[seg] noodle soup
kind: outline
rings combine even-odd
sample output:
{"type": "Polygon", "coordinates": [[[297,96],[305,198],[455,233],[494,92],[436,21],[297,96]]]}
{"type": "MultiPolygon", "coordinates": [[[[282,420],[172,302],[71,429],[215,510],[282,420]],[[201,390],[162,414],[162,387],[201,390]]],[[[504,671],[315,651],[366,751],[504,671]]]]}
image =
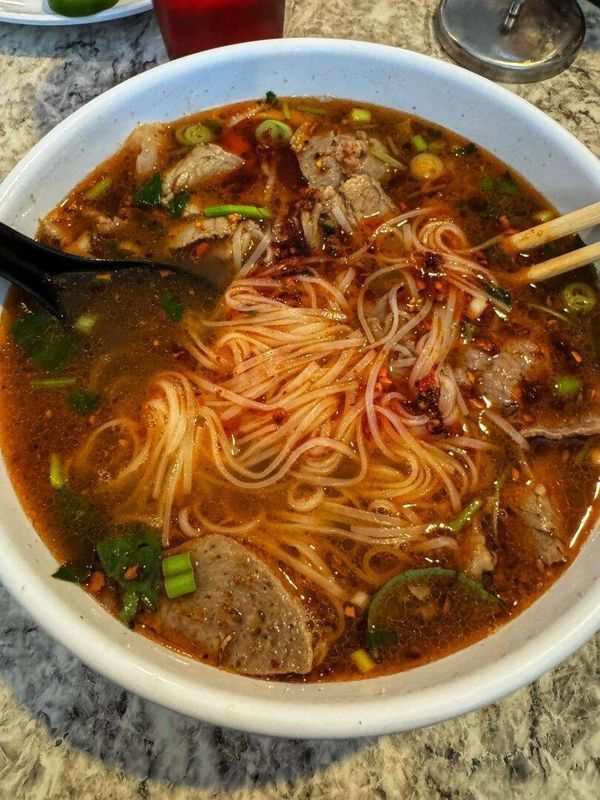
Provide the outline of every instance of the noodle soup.
{"type": "Polygon", "coordinates": [[[14,289],[4,314],[2,443],[13,482],[37,529],[62,564],[54,577],[79,583],[126,625],[205,662],[247,675],[289,680],[348,679],[397,671],[441,657],[490,633],[535,600],[569,564],[596,518],[594,499],[600,461],[596,283],[591,267],[534,287],[519,287],[513,276],[520,267],[575,245],[567,239],[528,255],[507,252],[502,236],[551,217],[555,211],[534,190],[481,147],[420,119],[382,108],[332,100],[278,98],[267,92],[266,99],[212,110],[171,124],[140,125],[112,158],[84,180],[39,226],[40,240],[81,256],[156,260],[173,269],[84,276],[62,294],[68,324],[61,326],[14,289]]]}

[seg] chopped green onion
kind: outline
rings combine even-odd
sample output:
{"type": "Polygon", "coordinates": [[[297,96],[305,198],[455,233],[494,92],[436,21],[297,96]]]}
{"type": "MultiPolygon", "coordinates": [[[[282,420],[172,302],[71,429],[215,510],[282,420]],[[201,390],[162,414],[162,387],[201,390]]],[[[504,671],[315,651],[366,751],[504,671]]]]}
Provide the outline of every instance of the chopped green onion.
{"type": "Polygon", "coordinates": [[[370,153],[376,158],[386,164],[400,170],[406,170],[407,167],[388,153],[381,147],[375,145],[370,148],[370,153]]]}
{"type": "Polygon", "coordinates": [[[272,90],[268,90],[265,96],[265,100],[268,104],[273,105],[277,104],[278,99],[276,94],[272,90]]]}
{"type": "Polygon", "coordinates": [[[510,306],[512,302],[512,298],[510,293],[505,289],[503,287],[491,284],[486,284],[484,287],[487,293],[493,298],[500,301],[506,305],[510,306]]]}
{"type": "Polygon", "coordinates": [[[133,198],[136,203],[143,206],[152,207],[160,206],[162,194],[162,179],[159,173],[157,173],[134,192],[133,198]]]}
{"type": "Polygon", "coordinates": [[[358,670],[362,673],[367,673],[376,667],[376,663],[365,649],[360,649],[355,651],[351,654],[351,658],[358,670]]]}
{"type": "Polygon", "coordinates": [[[543,209],[532,214],[532,219],[541,224],[549,221],[555,218],[556,216],[555,212],[549,209],[543,209]]]}
{"type": "Polygon", "coordinates": [[[562,295],[566,310],[575,314],[586,314],[590,313],[597,303],[597,295],[594,289],[586,283],[580,282],[575,282],[569,284],[563,288],[562,295]]]}
{"type": "Polygon", "coordinates": [[[193,568],[189,551],[183,552],[163,559],[162,564],[162,571],[165,578],[171,577],[178,574],[192,570],[193,568]]]}
{"type": "Polygon", "coordinates": [[[218,205],[206,207],[203,212],[206,217],[214,217],[225,216],[233,214],[243,218],[258,219],[271,218],[272,212],[267,208],[248,205],[225,204],[227,205],[218,205]]]}
{"type": "Polygon", "coordinates": [[[420,134],[415,134],[417,135],[412,136],[410,140],[411,145],[416,152],[424,152],[428,150],[428,144],[424,137],[420,134]]]}
{"type": "Polygon", "coordinates": [[[62,464],[60,455],[56,453],[52,453],[50,458],[49,473],[49,482],[54,489],[62,489],[65,484],[65,480],[62,468],[62,464]]]}
{"type": "Polygon", "coordinates": [[[96,183],[84,194],[85,199],[91,200],[95,200],[99,198],[108,191],[112,184],[112,178],[107,176],[108,177],[103,178],[96,183]]]}
{"type": "Polygon", "coordinates": [[[99,319],[99,315],[89,312],[83,314],[75,321],[74,326],[79,332],[87,335],[91,334],[93,328],[99,319]]]}
{"type": "Polygon", "coordinates": [[[477,146],[472,142],[470,142],[465,145],[460,145],[453,147],[452,152],[456,157],[466,157],[471,155],[477,152],[477,146]]]}
{"type": "Polygon", "coordinates": [[[566,323],[570,324],[572,320],[565,314],[543,305],[531,303],[526,304],[528,307],[543,313],[547,314],[556,318],[566,323]]]}
{"type": "Polygon", "coordinates": [[[475,498],[453,519],[443,526],[456,533],[459,532],[469,524],[482,506],[482,500],[479,498],[475,498]]]}
{"type": "Polygon", "coordinates": [[[193,568],[191,570],[173,575],[165,578],[164,584],[166,593],[169,599],[173,599],[194,592],[196,588],[195,574],[193,568]]]}
{"type": "Polygon", "coordinates": [[[363,123],[370,123],[372,119],[372,115],[370,110],[362,108],[353,108],[350,113],[350,117],[351,121],[358,124],[363,123]]]}
{"type": "Polygon", "coordinates": [[[61,389],[73,385],[77,382],[75,377],[64,377],[60,378],[46,378],[32,379],[30,383],[31,387],[35,389],[61,389]]]}
{"type": "Polygon", "coordinates": [[[303,104],[303,105],[296,106],[298,110],[304,113],[308,113],[314,115],[320,116],[324,116],[328,113],[325,109],[315,106],[303,104]]]}
{"type": "Polygon", "coordinates": [[[255,136],[258,142],[261,144],[273,147],[281,147],[288,144],[293,134],[292,128],[286,123],[279,120],[267,119],[261,122],[257,127],[255,131],[255,136]]]}
{"type": "Polygon", "coordinates": [[[211,126],[201,122],[198,122],[176,130],[175,137],[179,143],[189,146],[195,146],[203,144],[207,144],[213,141],[215,137],[215,133],[211,126]]]}
{"type": "Polygon", "coordinates": [[[170,292],[167,291],[160,294],[160,303],[162,308],[173,323],[178,323],[182,318],[184,311],[184,305],[177,297],[170,292]]]}
{"type": "Polygon", "coordinates": [[[400,152],[394,140],[391,136],[387,136],[386,141],[391,152],[394,156],[398,156],[400,152]]]}
{"type": "Polygon", "coordinates": [[[582,381],[578,378],[574,376],[565,375],[563,376],[558,376],[555,381],[554,385],[555,393],[562,397],[572,397],[578,394],[582,387],[582,381]]]}
{"type": "Polygon", "coordinates": [[[81,416],[86,416],[97,411],[101,403],[101,395],[95,392],[84,390],[76,390],[68,394],[67,401],[71,409],[77,414],[81,416]]]}
{"type": "Polygon", "coordinates": [[[284,99],[281,102],[281,110],[283,115],[286,120],[290,120],[291,118],[291,113],[288,101],[284,99]]]}

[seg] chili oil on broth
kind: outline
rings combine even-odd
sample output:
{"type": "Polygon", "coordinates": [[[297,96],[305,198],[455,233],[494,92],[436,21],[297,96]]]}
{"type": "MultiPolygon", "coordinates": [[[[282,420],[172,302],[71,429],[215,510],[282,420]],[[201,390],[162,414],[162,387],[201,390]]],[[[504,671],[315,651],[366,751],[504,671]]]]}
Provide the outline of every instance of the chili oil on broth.
{"type": "MultiPolygon", "coordinates": [[[[491,609],[455,592],[455,586],[415,584],[397,599],[408,616],[404,640],[374,648],[380,661],[366,675],[385,674],[425,663],[476,641],[520,611],[547,589],[577,552],[597,513],[585,514],[593,500],[598,468],[588,456],[594,450],[580,436],[558,441],[534,439],[525,459],[513,441],[488,425],[496,449],[478,456],[479,485],[465,494],[462,506],[481,495],[488,506],[496,481],[521,485],[529,468],[560,511],[563,531],[580,531],[572,543],[566,537],[564,559],[544,565],[532,539],[514,514],[501,506],[495,522],[488,507],[455,536],[459,548],[414,549],[409,545],[380,545],[325,532],[331,517],[316,514],[325,534],[295,527],[292,536],[264,517],[265,509],[285,509],[295,479],[289,475],[262,489],[239,488],[220,479],[209,458],[196,460],[196,512],[215,525],[242,526],[262,512],[261,525],[233,535],[272,568],[318,622],[330,645],[326,657],[306,676],[283,675],[286,680],[329,680],[361,677],[350,655],[364,648],[366,619],[363,599],[402,570],[437,566],[468,571],[477,542],[484,544],[496,562],[477,579],[503,602],[491,609]],[[319,575],[345,587],[337,606],[316,581],[319,575]],[[295,544],[318,556],[309,571],[295,544]]],[[[190,323],[196,337],[200,320],[225,321],[231,313],[222,301],[214,308],[215,291],[180,273],[149,273],[135,270],[104,281],[82,279],[76,289],[64,294],[71,322],[87,312],[99,316],[91,336],[78,336],[76,355],[60,373],[76,379],[76,385],[101,394],[101,407],[86,416],[73,413],[66,400],[67,391],[32,389],[31,380],[44,375],[9,337],[10,326],[32,303],[13,289],[3,317],[3,450],[13,483],[33,523],[59,560],[77,559],[89,545],[66,533],[56,512],[54,492],[47,479],[51,453],[63,454],[70,486],[121,522],[140,517],[155,525],[160,522],[148,492],[142,506],[129,503],[130,483],[113,489],[111,480],[133,455],[132,439],[120,429],[108,431],[79,467],[74,456],[93,432],[113,418],[132,419],[142,439],[147,433],[141,408],[151,397],[157,374],[192,371],[206,382],[215,375],[194,357],[186,330],[190,323]],[[183,321],[173,322],[163,300],[167,294],[186,308],[183,321]]],[[[414,155],[414,137],[421,136],[447,169],[436,181],[419,181],[407,171],[390,169],[384,189],[401,213],[435,204],[437,217],[453,219],[475,245],[512,227],[523,229],[535,224],[537,212],[552,209],[530,186],[485,151],[430,123],[396,112],[360,104],[372,114],[364,132],[384,143],[395,160],[408,163],[414,155]]],[[[169,246],[169,232],[179,219],[164,208],[136,204],[135,154],[126,146],[84,180],[40,227],[40,239],[71,251],[99,257],[149,258],[185,266],[223,289],[234,272],[226,259],[216,258],[204,241],[174,252],[169,246]],[[110,185],[99,198],[89,199],[95,188],[109,177],[110,185]],[[122,220],[116,228],[103,226],[98,215],[122,220]]],[[[521,424],[529,418],[559,420],[571,414],[574,403],[581,413],[593,408],[599,373],[593,339],[598,309],[572,323],[561,309],[561,291],[575,280],[594,283],[589,271],[514,291],[510,313],[489,307],[476,322],[475,341],[493,356],[515,338],[530,341],[547,351],[552,373],[519,386],[517,415],[521,424]],[[556,396],[550,381],[553,373],[578,376],[584,388],[574,397],[556,396]]],[[[229,177],[210,182],[190,194],[199,209],[226,202],[269,207],[275,216],[297,217],[297,209],[314,201],[289,147],[275,148],[256,141],[255,130],[261,118],[282,118],[281,101],[276,105],[248,103],[212,110],[169,125],[158,156],[161,174],[188,152],[175,133],[192,124],[211,122],[215,144],[241,152],[245,165],[229,177]]],[[[384,218],[364,219],[350,236],[326,229],[319,253],[309,253],[299,225],[282,219],[272,249],[274,258],[285,261],[272,296],[297,308],[303,301],[299,279],[313,268],[328,282],[336,281],[351,262],[357,274],[346,290],[348,329],[361,327],[356,305],[361,286],[377,267],[377,251],[400,258],[401,251],[390,237],[375,247],[369,237],[384,218]],[[357,262],[342,261],[366,244],[371,245],[357,262]]],[[[361,127],[348,123],[352,102],[289,99],[291,126],[310,125],[313,133],[331,126],[351,133],[361,127]]],[[[136,628],[167,645],[212,662],[203,649],[172,633],[165,639],[153,613],[139,612],[136,628]]],[[[482,267],[509,271],[552,254],[547,250],[512,258],[495,246],[478,256],[482,267]]],[[[455,517],[440,486],[418,511],[423,523],[432,527],[455,517]]],[[[420,274],[425,298],[443,298],[447,288],[436,276],[437,263],[420,274]]],[[[177,502],[168,518],[168,554],[185,546],[177,502]]],[[[449,354],[452,367],[462,368],[469,320],[460,315],[464,331],[449,354]]],[[[113,612],[119,611],[119,592],[109,579],[95,595],[113,612]]],[[[450,430],[435,431],[435,413],[421,439],[428,443],[449,435],[450,430]]],[[[355,468],[351,458],[343,457],[333,477],[349,477],[355,468]]],[[[210,348],[219,340],[219,327],[203,331],[200,343],[210,348]]],[[[250,274],[270,280],[272,265],[258,263],[250,274]]],[[[426,400],[413,393],[405,398],[411,413],[426,400]]],[[[380,294],[393,285],[393,273],[374,284],[380,294]]],[[[478,410],[479,394],[467,384],[465,397],[478,410]]],[[[324,500],[341,500],[338,490],[324,486],[324,500]]],[[[273,427],[284,426],[289,415],[275,410],[273,427]]],[[[230,420],[226,429],[234,452],[237,428],[230,420]]],[[[390,458],[378,456],[380,469],[390,469],[390,458]]],[[[348,490],[344,498],[350,508],[358,502],[348,490]]],[[[251,310],[247,315],[249,327],[258,316],[251,310]]],[[[195,385],[199,403],[206,391],[195,385]]],[[[394,388],[406,388],[404,378],[394,388]]]]}

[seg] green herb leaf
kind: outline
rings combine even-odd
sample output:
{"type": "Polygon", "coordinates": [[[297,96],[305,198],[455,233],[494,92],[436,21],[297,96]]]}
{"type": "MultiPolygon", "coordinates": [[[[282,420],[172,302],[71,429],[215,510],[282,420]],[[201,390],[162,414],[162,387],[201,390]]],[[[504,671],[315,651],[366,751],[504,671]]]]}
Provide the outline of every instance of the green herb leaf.
{"type": "Polygon", "coordinates": [[[100,407],[101,401],[101,395],[95,392],[84,390],[74,390],[68,394],[67,399],[70,408],[77,414],[81,416],[86,416],[94,412],[100,407]]]}
{"type": "Polygon", "coordinates": [[[136,190],[133,196],[134,202],[140,205],[150,207],[156,207],[160,205],[162,193],[162,178],[158,172],[154,176],[136,190]]]}
{"type": "Polygon", "coordinates": [[[178,217],[182,214],[186,207],[190,198],[190,193],[184,190],[174,195],[168,203],[168,208],[173,217],[178,217]]]}
{"type": "Polygon", "coordinates": [[[160,299],[160,303],[162,308],[173,323],[178,323],[182,318],[184,310],[184,305],[177,297],[170,292],[166,291],[161,294],[160,299]]]}
{"type": "Polygon", "coordinates": [[[480,188],[485,192],[491,193],[495,190],[496,183],[493,177],[486,175],[480,182],[480,188]]]}
{"type": "Polygon", "coordinates": [[[277,95],[272,91],[268,90],[265,95],[265,99],[268,104],[272,106],[276,105],[278,101],[277,95]]]}
{"type": "Polygon", "coordinates": [[[486,284],[484,288],[489,295],[494,298],[502,302],[507,305],[511,305],[512,301],[511,294],[507,290],[502,287],[491,284],[486,284]]]}
{"type": "Polygon", "coordinates": [[[102,540],[96,548],[105,573],[117,583],[123,592],[123,608],[120,616],[123,621],[130,625],[135,615],[140,601],[150,610],[155,610],[157,605],[157,595],[160,578],[161,556],[160,538],[157,531],[141,523],[134,523],[117,527],[118,537],[102,540]],[[127,579],[127,573],[133,569],[135,573],[134,577],[127,579]]]}
{"type": "Polygon", "coordinates": [[[466,157],[471,155],[477,152],[477,146],[472,142],[470,142],[465,145],[461,145],[455,146],[452,150],[453,155],[457,157],[466,157]]]}
{"type": "Polygon", "coordinates": [[[52,576],[57,579],[68,582],[83,584],[89,581],[93,568],[91,563],[81,562],[69,561],[59,567],[52,576]]]}
{"type": "Polygon", "coordinates": [[[15,342],[34,362],[41,370],[50,371],[65,367],[71,359],[75,350],[75,342],[68,334],[62,325],[47,312],[41,311],[26,314],[15,321],[11,327],[11,334],[15,342]]]}

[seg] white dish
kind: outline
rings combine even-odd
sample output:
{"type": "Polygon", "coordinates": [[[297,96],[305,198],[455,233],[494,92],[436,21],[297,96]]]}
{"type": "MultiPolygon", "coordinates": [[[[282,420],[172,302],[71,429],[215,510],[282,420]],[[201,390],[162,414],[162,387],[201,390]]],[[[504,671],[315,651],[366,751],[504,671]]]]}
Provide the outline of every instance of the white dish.
{"type": "Polygon", "coordinates": [[[113,7],[94,15],[82,17],[64,17],[52,11],[48,4],[47,0],[0,0],[0,22],[14,23],[29,25],[54,26],[77,25],[108,21],[133,15],[152,10],[152,0],[121,0],[113,7]]]}
{"type": "MultiPolygon", "coordinates": [[[[126,629],[80,589],[49,578],[56,564],[24,514],[2,463],[0,467],[0,578],[46,630],[96,670],[137,693],[185,714],[247,731],[294,737],[353,737],[409,729],[433,723],[489,703],[531,681],[571,653],[600,627],[600,538],[597,534],[554,586],[518,618],[483,641],[438,662],[393,676],[349,683],[300,685],[259,681],[219,671],[172,652],[126,629]]],[[[263,95],[268,88],[279,94],[330,95],[374,102],[419,114],[486,146],[530,181],[564,212],[597,200],[600,195],[600,163],[582,144],[533,106],[492,83],[456,67],[414,53],[365,43],[312,39],[267,41],[223,48],[171,62],[121,84],[83,107],[49,133],[0,185],[0,218],[31,235],[39,218],[58,202],[77,181],[117,148],[135,124],[144,121],[176,118],[200,109],[263,95]]]]}

